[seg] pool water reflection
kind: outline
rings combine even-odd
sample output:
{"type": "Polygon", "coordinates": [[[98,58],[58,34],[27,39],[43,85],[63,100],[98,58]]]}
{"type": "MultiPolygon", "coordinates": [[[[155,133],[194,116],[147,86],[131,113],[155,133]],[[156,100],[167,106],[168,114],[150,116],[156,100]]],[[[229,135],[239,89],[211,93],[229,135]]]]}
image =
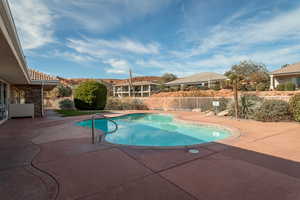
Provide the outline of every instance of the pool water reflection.
{"type": "MultiPolygon", "coordinates": [[[[105,140],[111,143],[138,146],[179,146],[192,145],[210,142],[227,138],[232,134],[227,130],[212,126],[200,125],[193,125],[176,121],[171,115],[153,114],[131,114],[123,116],[112,118],[118,125],[118,130],[112,134],[106,136],[105,140]]],[[[97,119],[95,122],[95,128],[107,132],[111,131],[115,129],[115,125],[106,119],[97,119]]],[[[77,125],[87,127],[91,127],[92,124],[91,120],[77,122],[77,125]]]]}

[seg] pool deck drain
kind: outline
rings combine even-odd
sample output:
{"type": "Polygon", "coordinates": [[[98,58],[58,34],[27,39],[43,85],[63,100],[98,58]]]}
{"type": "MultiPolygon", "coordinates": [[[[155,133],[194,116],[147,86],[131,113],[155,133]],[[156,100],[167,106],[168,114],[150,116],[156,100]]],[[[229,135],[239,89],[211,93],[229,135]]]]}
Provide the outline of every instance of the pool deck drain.
{"type": "Polygon", "coordinates": [[[198,154],[199,152],[199,150],[197,149],[189,149],[188,152],[192,154],[198,154]]]}

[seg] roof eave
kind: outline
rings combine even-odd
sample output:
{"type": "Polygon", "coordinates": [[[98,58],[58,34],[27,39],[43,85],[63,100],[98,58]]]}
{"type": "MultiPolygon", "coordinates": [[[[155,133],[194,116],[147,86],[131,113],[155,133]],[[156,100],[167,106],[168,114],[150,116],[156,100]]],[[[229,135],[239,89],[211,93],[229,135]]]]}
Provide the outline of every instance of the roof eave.
{"type": "Polygon", "coordinates": [[[31,80],[30,84],[33,85],[58,85],[59,83],[59,81],[57,80],[31,80]]]}
{"type": "Polygon", "coordinates": [[[7,0],[2,0],[4,1],[0,1],[0,5],[3,9],[2,16],[5,30],[2,30],[10,46],[10,47],[14,54],[27,82],[28,83],[32,82],[31,81],[28,71],[28,68],[26,62],[25,57],[23,53],[20,41],[17,32],[10,8],[7,0]]]}
{"type": "Polygon", "coordinates": [[[216,81],[227,80],[229,79],[226,78],[222,79],[217,79],[205,80],[201,81],[189,82],[175,82],[177,83],[173,82],[165,83],[165,85],[174,85],[189,84],[194,84],[192,85],[199,84],[205,82],[212,81],[216,81]]]}
{"type": "Polygon", "coordinates": [[[278,73],[274,72],[270,73],[272,75],[276,75],[274,76],[281,75],[295,75],[300,74],[300,71],[296,72],[290,72],[278,73]]]}

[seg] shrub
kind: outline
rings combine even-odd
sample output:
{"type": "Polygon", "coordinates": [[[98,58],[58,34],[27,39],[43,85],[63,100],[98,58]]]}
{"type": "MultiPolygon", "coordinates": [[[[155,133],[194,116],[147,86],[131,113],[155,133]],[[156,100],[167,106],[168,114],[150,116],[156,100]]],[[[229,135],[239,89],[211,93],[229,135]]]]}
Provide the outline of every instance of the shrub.
{"type": "Polygon", "coordinates": [[[197,86],[192,85],[194,86],[189,86],[186,88],[184,89],[187,91],[194,91],[198,89],[197,86]]]}
{"type": "Polygon", "coordinates": [[[287,102],[279,100],[265,100],[260,107],[256,110],[255,115],[255,119],[259,121],[262,121],[267,122],[288,120],[291,119],[291,114],[289,111],[289,105],[287,102]]]}
{"type": "Polygon", "coordinates": [[[285,89],[285,84],[279,84],[278,86],[277,84],[276,90],[280,91],[284,91],[285,89]]]}
{"type": "Polygon", "coordinates": [[[108,110],[122,110],[122,103],[120,99],[120,98],[115,97],[111,97],[107,99],[107,101],[105,109],[108,110]]]}
{"type": "Polygon", "coordinates": [[[296,85],[295,84],[291,82],[287,82],[285,85],[285,90],[288,91],[295,91],[296,87],[296,85]]]}
{"type": "Polygon", "coordinates": [[[211,99],[203,100],[202,102],[198,102],[200,103],[199,106],[202,112],[209,111],[215,111],[216,109],[212,104],[213,101],[218,101],[220,102],[220,106],[217,108],[218,112],[220,112],[226,110],[229,100],[224,98],[220,98],[216,99],[211,99]]]}
{"type": "Polygon", "coordinates": [[[107,90],[106,86],[98,82],[94,81],[88,81],[81,83],[75,90],[74,101],[76,109],[91,110],[102,110],[105,108],[107,97],[107,90]]]}
{"type": "Polygon", "coordinates": [[[300,122],[300,102],[299,100],[296,104],[296,105],[293,112],[293,116],[294,120],[300,122]]]}
{"type": "Polygon", "coordinates": [[[59,102],[59,108],[62,110],[73,110],[74,108],[74,104],[72,100],[68,99],[64,99],[60,101],[59,102]]]}
{"type": "Polygon", "coordinates": [[[297,94],[292,97],[291,98],[289,102],[289,109],[290,111],[293,115],[294,120],[299,121],[300,121],[300,94],[297,94]]]}
{"type": "Polygon", "coordinates": [[[245,85],[246,90],[249,91],[255,91],[256,90],[256,86],[254,85],[249,84],[245,85]]]}
{"type": "Polygon", "coordinates": [[[216,91],[220,90],[221,89],[220,85],[216,84],[217,85],[214,85],[210,88],[216,91]]]}
{"type": "Polygon", "coordinates": [[[210,89],[206,86],[199,85],[198,88],[198,89],[202,90],[206,90],[210,89]]]}
{"type": "Polygon", "coordinates": [[[66,97],[70,97],[72,94],[72,89],[69,87],[61,84],[59,85],[53,89],[50,93],[51,97],[53,98],[66,97]]]}
{"type": "Polygon", "coordinates": [[[238,90],[243,91],[247,91],[247,86],[244,84],[239,84],[238,86],[238,90]]]}
{"type": "Polygon", "coordinates": [[[266,91],[268,89],[269,85],[266,83],[260,83],[256,85],[256,90],[259,91],[266,91]]]}
{"type": "Polygon", "coordinates": [[[220,81],[221,89],[232,89],[232,85],[230,80],[222,80],[224,81],[220,81]]]}
{"type": "Polygon", "coordinates": [[[110,97],[112,98],[108,98],[106,106],[107,111],[108,110],[148,110],[148,108],[143,102],[143,101],[133,98],[127,97],[129,98],[120,98],[110,97]]]}
{"type": "MultiPolygon", "coordinates": [[[[249,119],[254,119],[255,117],[255,112],[261,105],[264,99],[255,95],[244,95],[240,97],[239,102],[239,112],[238,114],[240,118],[249,119]]],[[[229,115],[234,116],[235,114],[235,108],[234,101],[233,103],[229,105],[229,115]]]]}

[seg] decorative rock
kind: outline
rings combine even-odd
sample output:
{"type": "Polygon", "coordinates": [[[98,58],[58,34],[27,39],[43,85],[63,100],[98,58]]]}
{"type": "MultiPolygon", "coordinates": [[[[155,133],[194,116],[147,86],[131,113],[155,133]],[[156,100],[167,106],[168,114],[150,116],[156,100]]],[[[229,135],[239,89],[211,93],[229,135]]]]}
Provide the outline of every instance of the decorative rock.
{"type": "Polygon", "coordinates": [[[214,116],[216,114],[212,111],[208,112],[205,116],[214,116]]]}
{"type": "Polygon", "coordinates": [[[217,116],[228,116],[229,112],[229,110],[225,110],[223,111],[218,113],[217,116]]]}
{"type": "Polygon", "coordinates": [[[192,112],[201,112],[201,109],[199,108],[195,109],[192,109],[192,112]]]}

